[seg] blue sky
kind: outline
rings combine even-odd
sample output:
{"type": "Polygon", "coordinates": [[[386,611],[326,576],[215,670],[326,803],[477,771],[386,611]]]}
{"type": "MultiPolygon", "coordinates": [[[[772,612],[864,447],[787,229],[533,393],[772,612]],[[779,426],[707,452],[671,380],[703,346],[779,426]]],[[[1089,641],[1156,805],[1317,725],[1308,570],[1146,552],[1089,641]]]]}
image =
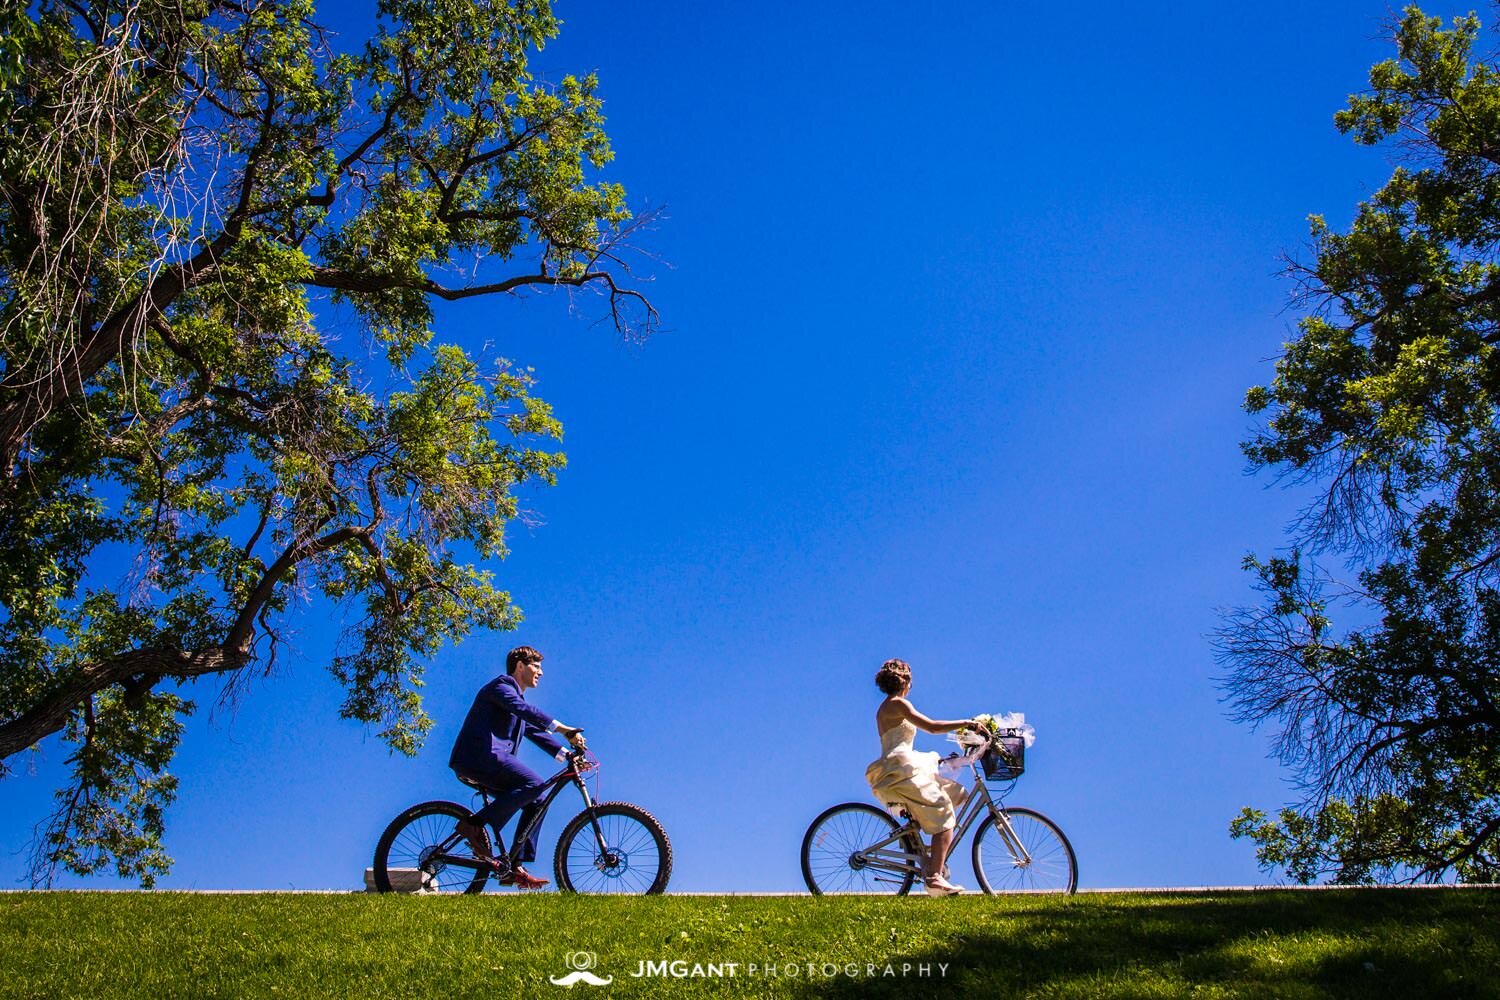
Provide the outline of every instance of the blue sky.
{"type": "MultiPolygon", "coordinates": [[[[177,761],[182,795],[170,815],[171,888],[355,888],[383,826],[404,806],[429,798],[468,799],[445,768],[450,742],[473,694],[520,641],[548,654],[536,704],[591,734],[605,797],[638,801],[663,819],[677,855],[674,890],[799,890],[798,847],[807,823],[829,803],[868,797],[862,769],[876,754],[874,670],[890,655],[913,664],[915,704],[934,717],[1023,710],[1039,735],[1012,801],[1047,811],[1073,838],[1083,887],[1263,883],[1250,846],[1229,840],[1225,827],[1243,804],[1274,808],[1295,797],[1259,736],[1225,718],[1209,646],[1217,608],[1251,600],[1241,556],[1277,548],[1297,497],[1247,475],[1237,445],[1253,425],[1239,407],[1245,388],[1264,381],[1295,320],[1277,258],[1304,250],[1309,212],[1340,225],[1390,171],[1389,151],[1360,149],[1334,131],[1330,117],[1387,52],[1381,4],[955,4],[936,15],[895,4],[561,3],[564,33],[533,64],[545,79],[597,69],[617,157],[609,170],[638,208],[665,206],[667,218],[643,243],[660,258],[648,289],[668,328],[642,346],[620,343],[588,297],[459,302],[438,311],[439,335],[533,366],[565,427],[569,465],[557,487],[527,495],[542,524],[518,528],[500,575],[527,616],[519,633],[475,637],[433,660],[426,703],[438,724],[418,759],[391,757],[377,739],[336,718],[340,692],[326,669],[332,629],[327,607],[308,607],[298,623],[304,654],[279,666],[236,710],[213,712],[207,685],[177,761]]],[[[50,742],[0,786],[0,886],[20,880],[31,826],[45,816],[64,753],[50,742]]],[[[355,39],[370,8],[346,2],[328,18],[355,39]]],[[[544,859],[574,804],[562,798],[544,830],[544,859]]]]}

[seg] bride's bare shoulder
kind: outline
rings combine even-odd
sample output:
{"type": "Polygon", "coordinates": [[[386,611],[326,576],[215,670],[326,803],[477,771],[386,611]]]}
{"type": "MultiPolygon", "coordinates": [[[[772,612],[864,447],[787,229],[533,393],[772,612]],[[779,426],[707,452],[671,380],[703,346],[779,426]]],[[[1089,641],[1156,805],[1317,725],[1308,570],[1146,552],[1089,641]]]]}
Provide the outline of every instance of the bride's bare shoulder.
{"type": "Polygon", "coordinates": [[[912,712],[912,707],[906,699],[897,695],[893,695],[886,698],[877,709],[877,721],[881,723],[888,723],[892,724],[909,718],[912,712]]]}

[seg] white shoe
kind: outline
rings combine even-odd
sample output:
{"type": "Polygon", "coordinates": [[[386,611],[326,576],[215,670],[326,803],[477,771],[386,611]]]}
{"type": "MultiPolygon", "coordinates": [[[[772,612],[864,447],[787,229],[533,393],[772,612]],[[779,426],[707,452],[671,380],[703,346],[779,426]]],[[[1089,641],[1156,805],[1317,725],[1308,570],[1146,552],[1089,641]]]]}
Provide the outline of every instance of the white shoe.
{"type": "Polygon", "coordinates": [[[923,880],[928,894],[935,897],[957,895],[966,892],[963,888],[949,882],[940,875],[923,880]]]}

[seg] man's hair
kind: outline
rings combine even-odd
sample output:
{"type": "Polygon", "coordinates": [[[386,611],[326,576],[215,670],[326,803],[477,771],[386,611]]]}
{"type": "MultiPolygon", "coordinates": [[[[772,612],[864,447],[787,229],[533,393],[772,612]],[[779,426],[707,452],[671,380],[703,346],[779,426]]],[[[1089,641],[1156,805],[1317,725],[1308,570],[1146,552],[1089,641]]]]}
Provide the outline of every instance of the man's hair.
{"type": "Polygon", "coordinates": [[[910,682],[911,674],[910,667],[905,661],[893,658],[885,662],[875,676],[875,683],[882,692],[888,695],[897,695],[910,682]]]}
{"type": "Polygon", "coordinates": [[[534,664],[539,663],[544,659],[543,655],[533,647],[523,645],[513,649],[507,654],[506,663],[506,674],[513,674],[518,666],[522,663],[534,664]]]}

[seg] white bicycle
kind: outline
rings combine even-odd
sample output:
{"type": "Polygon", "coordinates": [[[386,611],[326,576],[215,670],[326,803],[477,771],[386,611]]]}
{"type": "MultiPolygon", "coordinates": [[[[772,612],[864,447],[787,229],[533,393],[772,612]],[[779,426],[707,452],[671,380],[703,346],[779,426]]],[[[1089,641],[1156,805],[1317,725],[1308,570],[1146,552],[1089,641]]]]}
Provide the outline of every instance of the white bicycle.
{"type": "MultiPolygon", "coordinates": [[[[1004,797],[1024,770],[1025,743],[1020,730],[1002,728],[967,764],[976,778],[958,818],[953,837],[953,851],[977,822],[971,850],[975,876],[984,893],[1074,893],[1077,885],[1077,861],[1072,846],[1057,824],[1036,810],[1004,805],[1004,797]],[[989,781],[1005,785],[992,796],[989,781]]],[[[813,821],[804,838],[801,853],[802,870],[807,887],[815,895],[834,893],[908,893],[922,873],[925,853],[919,825],[902,810],[903,825],[888,812],[867,803],[847,802],[827,809],[813,821]]]]}

